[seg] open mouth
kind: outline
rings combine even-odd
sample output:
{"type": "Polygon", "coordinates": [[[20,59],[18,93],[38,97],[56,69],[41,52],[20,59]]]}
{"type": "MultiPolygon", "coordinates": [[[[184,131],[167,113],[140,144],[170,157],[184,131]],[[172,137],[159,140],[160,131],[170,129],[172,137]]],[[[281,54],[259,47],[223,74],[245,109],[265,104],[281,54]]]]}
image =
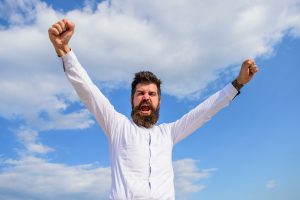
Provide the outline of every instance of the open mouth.
{"type": "Polygon", "coordinates": [[[142,104],[140,107],[140,112],[143,114],[150,114],[151,110],[151,106],[148,104],[142,104]]]}
{"type": "Polygon", "coordinates": [[[150,111],[150,106],[146,105],[142,105],[141,108],[142,111],[150,111]]]}

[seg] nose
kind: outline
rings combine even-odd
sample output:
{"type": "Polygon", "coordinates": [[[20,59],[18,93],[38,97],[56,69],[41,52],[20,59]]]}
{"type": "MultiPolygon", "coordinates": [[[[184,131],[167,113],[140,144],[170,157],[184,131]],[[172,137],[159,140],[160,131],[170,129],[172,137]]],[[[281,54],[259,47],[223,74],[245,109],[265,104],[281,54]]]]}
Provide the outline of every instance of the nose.
{"type": "Polygon", "coordinates": [[[148,101],[150,98],[150,96],[146,93],[145,95],[144,93],[142,100],[144,100],[148,101]]]}

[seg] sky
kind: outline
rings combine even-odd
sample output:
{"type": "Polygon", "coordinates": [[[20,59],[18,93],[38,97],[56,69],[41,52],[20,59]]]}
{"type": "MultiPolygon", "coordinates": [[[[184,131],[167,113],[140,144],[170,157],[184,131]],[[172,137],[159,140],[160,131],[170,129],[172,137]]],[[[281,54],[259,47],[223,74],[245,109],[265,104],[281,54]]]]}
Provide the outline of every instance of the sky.
{"type": "Polygon", "coordinates": [[[210,121],[190,136],[176,145],[173,151],[173,164],[175,175],[176,199],[183,200],[300,200],[300,194],[300,104],[300,56],[300,0],[255,0],[251,1],[177,0],[103,0],[68,1],[48,0],[0,0],[0,200],[92,200],[107,199],[111,181],[108,143],[104,134],[91,115],[79,100],[64,74],[61,63],[48,39],[47,28],[64,17],[75,23],[76,27],[70,46],[95,83],[108,98],[118,111],[130,117],[130,83],[135,72],[142,70],[151,70],[163,80],[160,123],[176,120],[237,77],[241,63],[248,58],[254,58],[260,70],[251,82],[243,87],[240,95],[210,121]]]}

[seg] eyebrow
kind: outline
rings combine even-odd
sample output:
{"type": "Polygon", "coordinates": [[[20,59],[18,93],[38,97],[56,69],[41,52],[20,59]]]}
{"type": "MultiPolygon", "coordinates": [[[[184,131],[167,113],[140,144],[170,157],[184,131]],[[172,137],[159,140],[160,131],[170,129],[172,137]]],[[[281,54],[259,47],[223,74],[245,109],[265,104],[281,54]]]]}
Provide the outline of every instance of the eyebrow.
{"type": "MultiPolygon", "coordinates": [[[[141,92],[145,92],[145,90],[137,90],[134,92],[138,93],[141,92]]],[[[148,93],[157,93],[159,92],[155,91],[149,90],[148,93]]]]}

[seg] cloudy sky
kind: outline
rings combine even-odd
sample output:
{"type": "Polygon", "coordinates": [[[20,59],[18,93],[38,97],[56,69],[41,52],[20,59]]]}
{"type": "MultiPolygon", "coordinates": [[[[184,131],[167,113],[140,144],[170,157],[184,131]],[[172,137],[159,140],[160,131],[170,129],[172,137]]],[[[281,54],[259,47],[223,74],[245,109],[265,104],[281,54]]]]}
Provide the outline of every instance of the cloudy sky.
{"type": "Polygon", "coordinates": [[[70,45],[93,80],[120,113],[130,116],[129,88],[133,73],[142,70],[152,70],[163,80],[163,92],[160,122],[173,122],[236,77],[241,63],[247,58],[254,58],[261,69],[254,80],[243,88],[241,93],[231,104],[195,133],[175,146],[173,154],[176,194],[179,200],[196,200],[200,199],[221,200],[300,200],[300,172],[300,92],[300,0],[288,0],[219,1],[211,0],[103,0],[68,1],[50,0],[0,0],[0,200],[93,200],[106,199],[111,182],[108,144],[104,135],[94,119],[81,103],[64,75],[62,67],[49,41],[47,30],[54,22],[66,17],[77,25],[70,45]]]}

